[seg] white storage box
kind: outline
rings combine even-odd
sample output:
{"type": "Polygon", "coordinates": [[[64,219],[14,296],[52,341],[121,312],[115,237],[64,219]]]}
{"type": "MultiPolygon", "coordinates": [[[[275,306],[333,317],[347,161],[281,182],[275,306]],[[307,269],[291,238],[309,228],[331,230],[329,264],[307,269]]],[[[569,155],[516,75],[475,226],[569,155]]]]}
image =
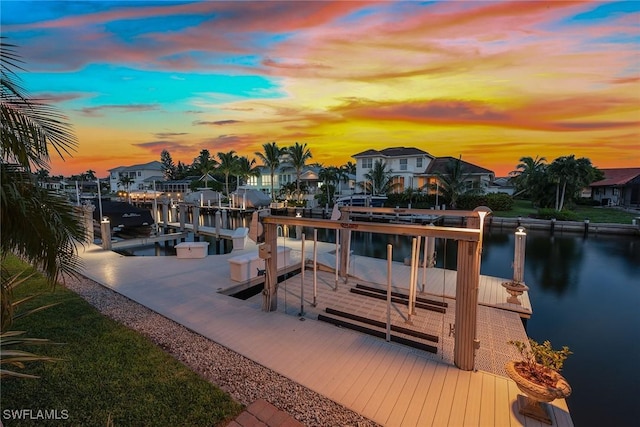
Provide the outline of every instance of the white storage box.
{"type": "Polygon", "coordinates": [[[176,250],[177,254],[177,258],[185,259],[188,258],[205,258],[208,254],[208,250],[209,242],[183,242],[179,244],[174,246],[176,250]]]}
{"type": "MultiPolygon", "coordinates": [[[[258,276],[258,270],[265,270],[265,261],[259,257],[257,253],[249,253],[229,258],[230,272],[231,279],[238,282],[243,282],[258,276]]],[[[291,248],[280,246],[278,248],[278,258],[277,262],[278,268],[282,268],[290,264],[290,254],[291,248]]]]}

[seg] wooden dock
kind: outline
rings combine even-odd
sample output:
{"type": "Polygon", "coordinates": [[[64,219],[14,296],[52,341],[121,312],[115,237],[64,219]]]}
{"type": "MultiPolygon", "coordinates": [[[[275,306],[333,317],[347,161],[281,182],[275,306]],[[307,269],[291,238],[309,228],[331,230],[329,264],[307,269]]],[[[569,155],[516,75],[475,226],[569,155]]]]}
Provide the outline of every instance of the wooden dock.
{"type": "MultiPolygon", "coordinates": [[[[420,313],[414,319],[417,325],[424,317],[424,324],[440,337],[438,353],[433,354],[318,321],[309,307],[313,296],[313,274],[306,269],[304,281],[297,275],[278,285],[278,312],[261,311],[261,296],[243,301],[219,293],[236,284],[230,280],[228,259],[238,253],[208,256],[202,259],[178,259],[174,257],[126,257],[92,246],[81,253],[87,276],[212,340],[384,426],[544,426],[537,421],[523,417],[517,411],[518,390],[514,382],[497,371],[502,363],[496,353],[504,352],[506,358],[515,356],[505,341],[509,339],[527,339],[518,313],[482,304],[478,311],[478,330],[481,346],[476,358],[477,371],[462,371],[451,364],[448,358],[449,320],[440,314],[420,313]],[[304,290],[305,316],[299,316],[301,282],[304,290]]],[[[350,303],[345,294],[358,276],[373,268],[379,269],[378,260],[366,261],[358,257],[353,262],[354,268],[347,284],[339,283],[338,291],[333,291],[336,276],[328,271],[318,275],[318,287],[324,286],[317,308],[321,310],[323,305],[342,303],[352,311],[370,315],[377,310],[377,302],[353,295],[350,303]]],[[[556,400],[550,406],[554,426],[573,426],[565,400],[556,400]]],[[[292,248],[292,263],[302,261],[299,241],[287,239],[284,244],[292,248]]],[[[402,289],[404,265],[393,264],[393,276],[397,288],[402,289]]],[[[434,270],[433,276],[444,275],[436,283],[441,290],[450,273],[434,270]]],[[[404,323],[402,305],[396,305],[397,322],[404,323]]],[[[249,244],[242,252],[257,251],[256,245],[249,244]]],[[[446,296],[440,296],[452,306],[456,303],[446,296]]],[[[329,266],[332,255],[323,251],[329,266]]],[[[496,290],[495,302],[500,305],[496,290]]]]}

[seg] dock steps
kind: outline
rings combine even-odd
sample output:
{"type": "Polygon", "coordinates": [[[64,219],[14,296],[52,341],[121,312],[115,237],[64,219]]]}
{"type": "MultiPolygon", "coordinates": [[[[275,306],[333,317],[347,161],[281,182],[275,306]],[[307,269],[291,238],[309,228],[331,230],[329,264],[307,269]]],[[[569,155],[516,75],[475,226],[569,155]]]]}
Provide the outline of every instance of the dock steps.
{"type": "MultiPolygon", "coordinates": [[[[326,308],[327,314],[318,314],[318,320],[332,324],[339,327],[342,327],[376,337],[384,339],[386,338],[386,330],[383,330],[373,327],[373,329],[369,323],[362,323],[358,321],[344,318],[342,318],[338,315],[328,312],[332,309],[326,308]]],[[[390,337],[390,341],[435,354],[437,353],[437,347],[433,345],[425,343],[412,339],[397,335],[391,334],[390,337]]],[[[376,322],[371,319],[366,320],[376,322]]]]}

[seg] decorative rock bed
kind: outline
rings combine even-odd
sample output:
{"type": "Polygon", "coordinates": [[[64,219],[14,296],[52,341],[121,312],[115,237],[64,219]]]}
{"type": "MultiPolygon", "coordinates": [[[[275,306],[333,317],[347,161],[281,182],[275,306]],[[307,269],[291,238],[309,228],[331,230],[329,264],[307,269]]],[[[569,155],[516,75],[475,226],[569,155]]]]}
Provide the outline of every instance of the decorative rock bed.
{"type": "Polygon", "coordinates": [[[227,392],[238,402],[248,405],[260,398],[264,399],[308,426],[377,426],[377,424],[317,393],[304,387],[253,361],[244,357],[125,297],[79,274],[77,277],[65,277],[65,286],[82,297],[103,314],[140,333],[204,378],[227,392]]]}

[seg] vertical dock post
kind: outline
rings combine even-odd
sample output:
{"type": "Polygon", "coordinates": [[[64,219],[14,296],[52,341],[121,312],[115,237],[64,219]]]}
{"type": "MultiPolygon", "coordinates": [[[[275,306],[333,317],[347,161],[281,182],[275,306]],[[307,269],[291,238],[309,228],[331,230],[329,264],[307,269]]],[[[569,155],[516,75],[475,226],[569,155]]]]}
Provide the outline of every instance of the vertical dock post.
{"type": "Polygon", "coordinates": [[[302,317],[305,315],[304,310],[304,292],[305,270],[306,265],[305,256],[305,235],[303,232],[301,235],[301,277],[300,300],[300,309],[299,316],[302,317]]]}
{"type": "Polygon", "coordinates": [[[102,248],[105,250],[112,250],[111,239],[111,231],[109,218],[105,217],[101,219],[101,230],[102,248]]]}
{"type": "Polygon", "coordinates": [[[460,240],[458,243],[456,297],[455,320],[454,363],[459,369],[469,371],[474,369],[475,338],[476,330],[480,259],[479,248],[479,242],[473,242],[460,240]]]}
{"type": "Polygon", "coordinates": [[[313,303],[313,307],[317,307],[317,229],[314,228],[314,233],[313,237],[314,241],[313,250],[313,303]]]}
{"type": "Polygon", "coordinates": [[[162,210],[163,234],[167,234],[168,222],[168,210],[170,201],[168,199],[164,198],[162,201],[162,210]]]}
{"type": "Polygon", "coordinates": [[[268,223],[264,224],[265,242],[259,246],[259,257],[265,260],[265,281],[263,293],[263,311],[269,312],[272,311],[277,311],[277,224],[268,223]],[[276,256],[272,256],[275,249],[276,256]]]}
{"type": "Polygon", "coordinates": [[[200,209],[198,206],[194,206],[192,210],[193,229],[194,237],[194,241],[199,241],[199,225],[200,209]]]}
{"type": "Polygon", "coordinates": [[[392,280],[392,250],[393,246],[389,243],[387,246],[387,293],[386,297],[387,307],[386,342],[390,342],[391,338],[391,318],[392,280]]]}
{"type": "Polygon", "coordinates": [[[93,217],[93,213],[95,210],[95,206],[91,204],[82,204],[81,207],[81,213],[85,230],[85,242],[90,244],[94,244],[94,234],[93,217]]]}
{"type": "MultiPolygon", "coordinates": [[[[350,248],[351,232],[349,229],[344,229],[340,234],[340,248],[342,248],[340,256],[340,265],[339,270],[340,276],[346,284],[348,279],[349,267],[350,248]]],[[[350,212],[346,211],[341,213],[340,221],[346,222],[350,222],[350,212]]]]}
{"type": "Polygon", "coordinates": [[[524,283],[524,264],[525,258],[526,236],[526,232],[524,227],[518,227],[515,233],[515,239],[514,258],[513,267],[514,271],[513,282],[518,283],[524,283]]]}

